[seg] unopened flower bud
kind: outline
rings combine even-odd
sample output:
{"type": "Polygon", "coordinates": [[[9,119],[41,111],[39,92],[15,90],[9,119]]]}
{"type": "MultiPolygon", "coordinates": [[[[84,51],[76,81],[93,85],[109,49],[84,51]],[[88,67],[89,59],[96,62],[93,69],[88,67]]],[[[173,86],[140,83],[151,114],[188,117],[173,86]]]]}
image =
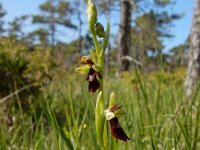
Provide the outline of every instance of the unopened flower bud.
{"type": "Polygon", "coordinates": [[[93,30],[93,28],[97,20],[97,11],[96,7],[92,1],[90,0],[88,0],[87,7],[87,12],[89,25],[91,32],[95,32],[93,30]]]}

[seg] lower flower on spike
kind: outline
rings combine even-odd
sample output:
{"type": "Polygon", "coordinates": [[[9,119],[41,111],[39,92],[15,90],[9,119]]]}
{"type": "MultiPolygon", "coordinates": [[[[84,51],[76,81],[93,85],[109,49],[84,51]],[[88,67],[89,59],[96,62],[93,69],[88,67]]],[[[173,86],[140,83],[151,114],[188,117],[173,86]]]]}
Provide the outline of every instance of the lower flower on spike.
{"type": "Polygon", "coordinates": [[[126,135],[126,134],[120,124],[117,117],[116,117],[115,113],[117,113],[116,111],[120,109],[123,106],[119,106],[119,107],[115,105],[113,107],[108,109],[104,111],[106,118],[109,122],[110,126],[110,131],[111,129],[112,136],[120,140],[127,142],[129,140],[131,139],[126,135]]]}

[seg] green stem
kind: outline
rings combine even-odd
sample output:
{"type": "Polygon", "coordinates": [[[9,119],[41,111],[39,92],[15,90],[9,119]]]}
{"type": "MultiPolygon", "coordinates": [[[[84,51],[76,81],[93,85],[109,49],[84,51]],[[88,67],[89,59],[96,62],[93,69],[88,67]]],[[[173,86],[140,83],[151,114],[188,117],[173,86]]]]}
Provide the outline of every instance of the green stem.
{"type": "MultiPolygon", "coordinates": [[[[94,31],[92,35],[93,35],[93,39],[96,49],[96,54],[98,59],[98,63],[100,70],[100,74],[102,75],[102,79],[99,80],[100,84],[100,89],[98,90],[102,91],[102,103],[103,107],[105,103],[104,97],[103,82],[104,66],[104,57],[100,56],[100,50],[98,40],[97,42],[96,32],[94,31]]],[[[107,133],[106,122],[104,122],[103,138],[104,139],[103,141],[103,145],[101,147],[102,150],[106,150],[108,149],[107,144],[107,133]]]]}
{"type": "MultiPolygon", "coordinates": [[[[107,150],[108,149],[107,144],[107,131],[106,122],[104,122],[103,138],[104,139],[103,142],[103,147],[100,148],[103,150],[107,150]]],[[[100,71],[100,72],[103,77],[104,70],[104,63],[103,59],[104,61],[103,57],[98,56],[100,57],[98,57],[98,62],[101,70],[100,71]]],[[[100,91],[102,91],[103,106],[105,106],[104,93],[103,82],[104,78],[102,78],[100,81],[100,91]]]]}
{"type": "Polygon", "coordinates": [[[95,45],[97,57],[98,59],[98,64],[100,60],[100,49],[99,44],[97,39],[95,29],[93,33],[92,32],[93,40],[95,45]]]}
{"type": "Polygon", "coordinates": [[[100,74],[102,75],[102,79],[100,79],[99,83],[100,81],[100,91],[103,91],[103,86],[104,72],[104,58],[102,57],[98,57],[98,62],[100,69],[100,74]]]}
{"type": "Polygon", "coordinates": [[[103,150],[108,150],[107,137],[107,129],[106,122],[104,122],[104,130],[103,134],[104,142],[103,140],[104,144],[103,142],[104,146],[102,149],[103,150]]]}
{"type": "MultiPolygon", "coordinates": [[[[104,96],[103,83],[104,65],[104,54],[101,54],[101,51],[98,40],[97,39],[96,31],[95,30],[94,25],[91,25],[90,28],[91,33],[92,33],[94,44],[95,45],[97,60],[98,58],[97,62],[99,66],[99,70],[100,68],[99,72],[102,76],[102,79],[99,80],[100,84],[100,89],[98,90],[102,91],[102,97],[101,95],[102,101],[103,108],[105,103],[104,96]]],[[[103,140],[103,144],[102,142],[103,145],[101,145],[101,149],[103,150],[107,150],[108,149],[107,142],[107,131],[106,122],[104,122],[103,137],[102,136],[103,140]]],[[[106,48],[107,44],[107,40],[105,43],[104,41],[104,48],[106,48]]],[[[98,107],[97,104],[96,107],[98,107]]],[[[98,108],[95,109],[98,110],[98,108]]],[[[97,119],[96,117],[95,119],[97,119]]]]}

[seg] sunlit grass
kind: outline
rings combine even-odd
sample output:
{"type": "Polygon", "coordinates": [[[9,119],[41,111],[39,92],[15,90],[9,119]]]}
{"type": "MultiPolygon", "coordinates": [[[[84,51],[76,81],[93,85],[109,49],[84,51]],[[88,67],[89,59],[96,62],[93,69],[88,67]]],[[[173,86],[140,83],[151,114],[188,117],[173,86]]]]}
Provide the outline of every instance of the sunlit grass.
{"type": "MultiPolygon", "coordinates": [[[[105,99],[108,100],[109,94],[114,91],[116,94],[116,100],[118,104],[122,104],[126,114],[123,118],[119,118],[121,124],[131,140],[126,143],[112,138],[110,134],[108,125],[108,146],[110,150],[115,149],[176,149],[198,149],[200,141],[199,127],[200,93],[195,91],[190,101],[186,101],[184,95],[183,80],[179,73],[176,77],[176,72],[172,74],[163,72],[159,72],[152,75],[132,72],[134,73],[126,73],[119,79],[108,76],[105,85],[105,99]]],[[[97,93],[92,95],[87,92],[87,85],[82,76],[77,76],[58,82],[52,83],[43,90],[42,94],[34,98],[30,108],[31,110],[27,112],[20,108],[20,103],[17,103],[18,106],[11,116],[13,121],[12,127],[8,125],[5,118],[6,114],[2,109],[4,104],[1,105],[0,149],[36,149],[40,150],[47,149],[100,149],[96,139],[94,114],[95,108],[95,101],[97,93]]],[[[18,99],[16,98],[7,100],[7,103],[18,99]]]]}

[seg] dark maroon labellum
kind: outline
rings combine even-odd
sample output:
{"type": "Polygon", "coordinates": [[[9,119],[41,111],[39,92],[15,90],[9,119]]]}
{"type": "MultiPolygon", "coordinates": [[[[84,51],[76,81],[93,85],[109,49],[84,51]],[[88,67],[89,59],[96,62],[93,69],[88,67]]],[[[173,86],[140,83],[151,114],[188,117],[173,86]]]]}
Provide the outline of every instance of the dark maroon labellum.
{"type": "Polygon", "coordinates": [[[113,137],[114,137],[123,141],[128,142],[126,141],[131,139],[128,137],[119,123],[118,119],[116,117],[114,118],[110,120],[109,120],[111,132],[113,137]]]}
{"type": "Polygon", "coordinates": [[[91,91],[93,94],[96,90],[100,88],[100,84],[97,78],[97,76],[101,78],[101,75],[97,72],[91,67],[87,76],[86,79],[89,83],[88,89],[90,93],[91,91]]]}

